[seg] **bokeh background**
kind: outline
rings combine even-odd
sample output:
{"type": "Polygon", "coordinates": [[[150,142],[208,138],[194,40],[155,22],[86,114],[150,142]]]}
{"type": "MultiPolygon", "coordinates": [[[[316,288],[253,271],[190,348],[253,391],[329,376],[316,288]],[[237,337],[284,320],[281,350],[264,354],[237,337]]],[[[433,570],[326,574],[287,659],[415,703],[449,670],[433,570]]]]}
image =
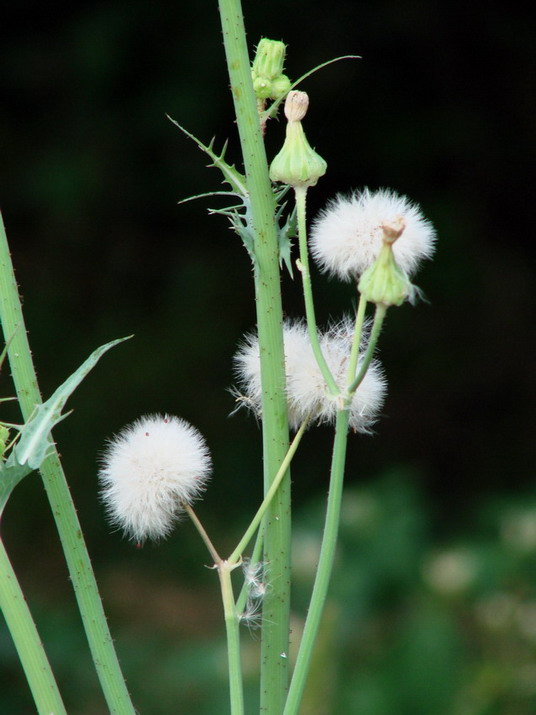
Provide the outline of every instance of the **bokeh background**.
{"type": "MultiPolygon", "coordinates": [[[[536,498],[534,464],[534,302],[533,169],[536,149],[534,75],[536,58],[533,28],[513,5],[411,0],[339,0],[335,3],[274,0],[244,4],[251,47],[263,35],[288,42],[287,70],[292,79],[332,56],[349,53],[363,56],[325,68],[304,83],[312,102],[305,125],[310,141],[329,163],[329,172],[310,193],[311,216],[334,194],[365,186],[393,188],[417,201],[439,234],[437,255],[417,276],[428,301],[391,311],[382,339],[381,355],[389,380],[389,396],[375,435],[350,440],[341,544],[335,578],[304,713],[379,715],[527,715],[536,711],[536,498]]],[[[209,715],[226,712],[225,652],[217,587],[201,544],[186,522],[167,543],[138,550],[106,526],[96,487],[97,459],[106,438],[142,413],[168,411],[190,420],[206,435],[213,453],[216,474],[198,513],[223,551],[236,541],[259,499],[261,470],[259,428],[245,413],[234,414],[232,357],[241,336],[255,324],[251,271],[245,250],[221,217],[208,217],[204,200],[178,206],[180,198],[219,188],[219,173],[205,168],[206,158],[165,117],[166,112],[204,140],[229,141],[229,158],[239,161],[216,2],[120,1],[40,4],[23,0],[4,9],[0,33],[0,197],[42,388],[46,396],[100,343],[133,333],[136,337],[106,356],[69,402],[75,413],[55,431],[129,685],[141,713],[209,715]]],[[[18,487],[4,515],[2,532],[60,681],[70,714],[93,715],[106,712],[80,627],[64,563],[40,480],[34,475],[18,487]]],[[[308,433],[293,468],[296,573],[294,639],[298,639],[313,573],[325,497],[331,433],[327,427],[308,433]]],[[[21,715],[34,710],[4,623],[0,625],[0,714],[21,715]]],[[[336,319],[354,305],[353,288],[314,275],[320,322],[336,319]]],[[[249,712],[255,712],[258,634],[245,635],[249,712]]],[[[289,317],[302,315],[300,287],[284,277],[285,309],[289,317]]],[[[273,121],[266,141],[271,157],[281,144],[285,124],[273,121]]],[[[3,368],[2,395],[13,394],[7,368],[3,368]]]]}

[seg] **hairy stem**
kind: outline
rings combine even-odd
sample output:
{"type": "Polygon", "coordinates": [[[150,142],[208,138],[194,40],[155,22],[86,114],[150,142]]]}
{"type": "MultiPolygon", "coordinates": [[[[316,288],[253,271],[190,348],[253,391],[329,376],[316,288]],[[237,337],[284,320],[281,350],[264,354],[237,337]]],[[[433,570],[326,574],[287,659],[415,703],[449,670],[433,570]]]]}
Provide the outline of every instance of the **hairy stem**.
{"type": "MultiPolygon", "coordinates": [[[[110,712],[119,715],[134,715],[134,711],[119,664],[103,609],[95,578],[76,512],[59,458],[58,452],[54,446],[53,453],[42,464],[40,471],[59,534],[93,659],[110,712]]],[[[0,214],[0,315],[4,337],[8,346],[8,355],[14,384],[24,420],[28,419],[37,404],[42,402],[25,327],[20,300],[2,219],[0,214]]]]}
{"type": "MultiPolygon", "coordinates": [[[[219,0],[219,4],[227,62],[251,206],[255,261],[255,287],[262,384],[262,410],[264,473],[264,488],[266,494],[287,452],[288,446],[288,426],[285,393],[283,334],[283,321],[280,284],[278,240],[275,219],[275,201],[268,173],[268,167],[251,75],[249,58],[240,0],[219,0]]],[[[290,600],[290,476],[288,472],[267,511],[264,522],[264,560],[270,564],[274,587],[265,598],[261,653],[261,711],[273,715],[281,715],[288,686],[288,659],[290,600]]]]}
{"type": "Polygon", "coordinates": [[[56,715],[67,715],[52,671],[23,593],[14,572],[2,540],[0,538],[0,609],[3,614],[12,637],[20,659],[39,714],[46,715],[52,713],[56,715]]]}

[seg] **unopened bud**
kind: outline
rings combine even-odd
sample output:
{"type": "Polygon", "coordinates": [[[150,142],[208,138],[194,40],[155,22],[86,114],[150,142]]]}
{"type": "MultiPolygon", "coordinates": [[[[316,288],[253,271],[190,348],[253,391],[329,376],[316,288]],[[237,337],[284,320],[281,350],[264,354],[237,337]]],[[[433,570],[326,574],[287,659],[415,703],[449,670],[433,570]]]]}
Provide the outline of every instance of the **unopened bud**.
{"type": "Polygon", "coordinates": [[[271,80],[280,76],[283,72],[286,47],[283,42],[271,40],[267,38],[262,38],[258,44],[256,54],[253,62],[252,69],[254,76],[260,76],[271,80]]]}
{"type": "Polygon", "coordinates": [[[291,86],[291,80],[285,75],[283,74],[271,81],[271,90],[270,99],[276,100],[281,98],[285,96],[289,91],[291,86]]]}
{"type": "Polygon", "coordinates": [[[273,160],[270,169],[270,177],[272,181],[278,181],[294,187],[307,187],[316,185],[319,178],[325,174],[327,167],[325,160],[316,152],[312,149],[307,140],[300,120],[304,117],[307,111],[309,99],[306,93],[293,91],[288,94],[285,106],[285,113],[288,120],[284,145],[280,151],[273,160]]]}
{"type": "Polygon", "coordinates": [[[288,95],[285,101],[284,111],[288,121],[290,122],[295,121],[300,121],[303,119],[307,112],[309,104],[309,99],[307,93],[301,91],[293,90],[288,95]]]}
{"type": "Polygon", "coordinates": [[[360,279],[358,286],[358,290],[367,301],[385,306],[400,305],[406,300],[414,297],[416,290],[405,273],[397,264],[393,253],[392,242],[397,238],[385,240],[377,259],[372,266],[365,270],[360,279]]]}
{"type": "Polygon", "coordinates": [[[270,97],[272,92],[272,84],[270,80],[260,76],[253,78],[253,85],[256,97],[259,99],[266,99],[270,97]]]}

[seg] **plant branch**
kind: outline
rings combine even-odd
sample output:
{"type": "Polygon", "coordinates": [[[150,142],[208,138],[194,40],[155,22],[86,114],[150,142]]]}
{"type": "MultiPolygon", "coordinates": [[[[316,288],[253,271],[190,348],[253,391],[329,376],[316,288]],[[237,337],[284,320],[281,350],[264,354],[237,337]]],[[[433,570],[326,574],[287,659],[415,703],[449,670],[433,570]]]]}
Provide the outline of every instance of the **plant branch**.
{"type": "Polygon", "coordinates": [[[9,559],[2,540],[0,538],[0,607],[14,642],[38,711],[42,715],[47,715],[51,712],[55,715],[66,715],[66,711],[51,668],[28,606],[9,559]]]}
{"type": "MultiPolygon", "coordinates": [[[[116,715],[134,715],[134,709],[119,664],[103,609],[96,582],[78,518],[68,487],[56,447],[51,445],[52,453],[42,464],[40,470],[62,545],[95,666],[110,712],[116,715]]],[[[8,355],[13,379],[23,417],[26,422],[36,406],[42,402],[34,369],[19,296],[3,222],[0,214],[0,316],[5,339],[8,344],[8,355]]]]}

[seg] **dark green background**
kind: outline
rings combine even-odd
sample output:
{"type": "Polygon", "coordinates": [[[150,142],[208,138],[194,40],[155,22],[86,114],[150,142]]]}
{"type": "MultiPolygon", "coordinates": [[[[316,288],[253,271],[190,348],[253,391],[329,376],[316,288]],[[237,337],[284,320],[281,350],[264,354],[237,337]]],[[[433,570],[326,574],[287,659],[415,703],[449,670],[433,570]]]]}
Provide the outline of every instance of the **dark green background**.
{"type": "MultiPolygon", "coordinates": [[[[242,413],[231,417],[232,356],[243,333],[255,327],[252,281],[247,254],[221,217],[208,217],[204,200],[177,207],[177,200],[219,187],[220,178],[197,149],[165,117],[166,112],[206,142],[216,135],[218,147],[229,137],[229,159],[240,161],[215,2],[110,2],[62,5],[21,2],[5,11],[0,29],[0,201],[12,250],[43,394],[48,395],[96,346],[132,332],[136,337],[107,355],[69,402],[75,413],[55,432],[110,616],[143,712],[171,712],[148,705],[152,684],[143,680],[144,664],[168,653],[170,704],[188,681],[189,649],[176,651],[178,641],[200,636],[199,662],[220,658],[207,638],[222,634],[213,576],[201,567],[207,558],[187,523],[164,545],[137,550],[107,529],[97,494],[97,459],[105,438],[142,413],[168,411],[192,421],[207,437],[215,462],[214,480],[198,510],[220,545],[233,544],[260,496],[260,439],[256,422],[242,413]]],[[[305,126],[310,141],[328,162],[328,173],[310,193],[311,216],[334,194],[365,186],[392,188],[418,202],[439,233],[438,251],[416,278],[429,302],[390,311],[380,351],[389,381],[389,395],[375,436],[350,439],[348,484],[375,485],[380,474],[397,473],[403,494],[413,493],[431,544],[477,538],[475,515],[491,499],[524,501],[534,494],[533,169],[535,156],[534,35],[528,19],[505,6],[435,2],[277,2],[244,4],[251,46],[264,35],[288,42],[287,70],[292,79],[332,56],[349,53],[363,56],[322,70],[303,85],[312,100],[305,126]]],[[[63,677],[85,694],[81,706],[70,693],[70,712],[103,713],[76,616],[63,561],[37,476],[17,488],[1,528],[27,593],[41,617],[63,677]],[[69,669],[73,652],[79,653],[76,676],[69,669]]],[[[293,473],[297,513],[325,493],[331,431],[325,427],[306,436],[293,473]]],[[[314,275],[319,320],[336,319],[354,304],[353,289],[314,275]]],[[[4,632],[1,652],[10,664],[0,713],[31,712],[31,706],[12,684],[19,668],[4,632]]],[[[218,685],[213,706],[202,685],[182,712],[220,712],[218,685]]],[[[285,311],[291,317],[302,315],[300,287],[284,277],[285,311]]],[[[282,142],[284,122],[271,122],[266,144],[271,157],[282,142]]],[[[12,394],[7,368],[3,368],[2,395],[12,394]]],[[[408,712],[433,712],[417,704],[409,698],[408,712]]]]}

